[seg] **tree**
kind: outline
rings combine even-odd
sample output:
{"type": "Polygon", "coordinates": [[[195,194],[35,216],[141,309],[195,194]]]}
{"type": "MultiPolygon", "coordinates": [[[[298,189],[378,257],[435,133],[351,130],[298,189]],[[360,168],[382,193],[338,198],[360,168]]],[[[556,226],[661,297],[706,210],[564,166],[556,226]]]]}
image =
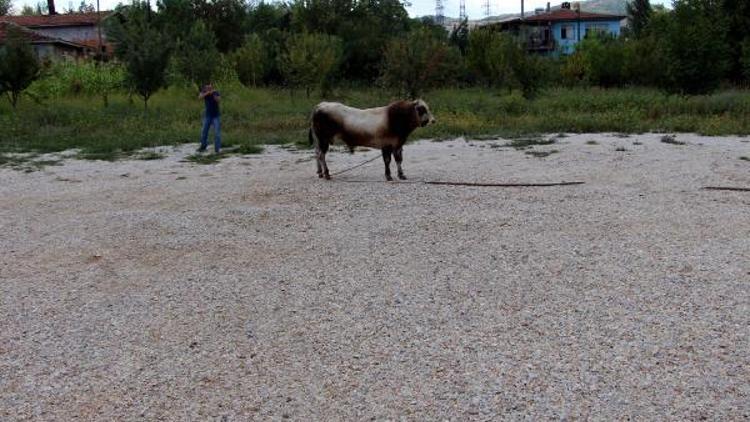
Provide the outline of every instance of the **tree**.
{"type": "Polygon", "coordinates": [[[148,109],[148,101],[151,96],[166,85],[166,69],[170,60],[171,48],[168,36],[154,26],[151,20],[152,11],[147,3],[135,1],[129,6],[119,8],[119,19],[113,18],[107,20],[108,24],[107,31],[109,39],[113,40],[116,47],[114,52],[125,65],[126,73],[125,83],[130,89],[141,97],[144,103],[144,109],[148,109]]]}
{"type": "Polygon", "coordinates": [[[377,78],[379,66],[383,59],[383,48],[391,39],[405,35],[413,24],[400,0],[295,0],[290,7],[290,25],[293,32],[321,33],[336,36],[343,40],[343,54],[341,71],[344,77],[355,80],[370,81],[377,78]]]}
{"type": "Polygon", "coordinates": [[[232,62],[239,79],[243,85],[255,87],[263,78],[268,67],[268,56],[263,42],[257,34],[248,35],[243,45],[232,54],[232,62]]]}
{"type": "Polygon", "coordinates": [[[12,9],[12,0],[0,0],[0,16],[8,15],[11,13],[12,9]]]}
{"type": "Polygon", "coordinates": [[[285,51],[280,58],[280,69],[286,80],[292,88],[297,87],[305,88],[308,99],[313,87],[325,88],[324,83],[339,63],[341,56],[341,41],[336,37],[319,34],[307,34],[303,33],[290,36],[287,41],[285,51]]]}
{"type": "Polygon", "coordinates": [[[178,42],[176,54],[177,64],[180,73],[187,79],[194,83],[199,90],[202,85],[211,81],[215,73],[221,58],[216,46],[216,38],[213,33],[208,30],[202,20],[195,23],[185,39],[178,42]]]}
{"type": "Polygon", "coordinates": [[[8,27],[5,44],[0,49],[0,93],[4,92],[7,93],[12,106],[15,109],[21,94],[31,83],[39,77],[40,66],[31,46],[25,39],[22,29],[12,26],[8,27]]]}
{"type": "Polygon", "coordinates": [[[640,38],[648,24],[652,14],[652,8],[649,0],[632,0],[626,4],[626,8],[630,30],[636,38],[640,38]]]}
{"type": "MultiPolygon", "coordinates": [[[[446,59],[451,55],[451,50],[444,39],[437,38],[429,31],[423,28],[409,33],[406,38],[392,40],[386,49],[382,76],[382,80],[385,84],[412,98],[416,98],[428,89],[437,85],[446,79],[446,75],[450,69],[450,61],[446,59]]],[[[460,54],[455,50],[456,54],[451,57],[460,59],[460,54]]]]}
{"type": "Polygon", "coordinates": [[[729,47],[730,60],[729,65],[729,76],[736,81],[744,77],[747,81],[747,77],[743,72],[743,65],[742,60],[743,54],[743,50],[742,46],[747,36],[747,32],[750,27],[750,3],[746,0],[721,0],[721,9],[727,20],[727,39],[729,47]]]}
{"type": "Polygon", "coordinates": [[[746,81],[750,81],[750,37],[747,37],[742,44],[742,49],[741,47],[742,52],[740,60],[741,67],[743,76],[746,81]]]}
{"type": "Polygon", "coordinates": [[[82,0],[79,6],[78,11],[80,13],[92,13],[96,12],[96,9],[94,5],[90,3],[87,4],[84,0],[82,0]]]}
{"type": "Polygon", "coordinates": [[[284,3],[259,2],[249,8],[247,12],[247,28],[254,33],[261,34],[265,33],[270,30],[275,28],[285,30],[289,30],[291,17],[291,13],[288,5],[284,3]]]}
{"type": "Polygon", "coordinates": [[[228,53],[238,48],[243,43],[246,32],[246,23],[247,13],[245,5],[242,0],[213,0],[209,2],[205,0],[193,0],[193,6],[196,18],[202,20],[210,31],[214,33],[216,40],[216,46],[221,53],[228,53]]]}
{"type": "Polygon", "coordinates": [[[667,57],[667,40],[664,34],[668,33],[672,18],[670,13],[662,8],[655,8],[648,24],[638,39],[628,39],[624,41],[624,54],[623,77],[628,83],[649,86],[665,86],[669,64],[667,57]]]}
{"type": "Polygon", "coordinates": [[[121,65],[113,63],[97,62],[87,62],[87,63],[79,65],[85,73],[85,79],[82,84],[84,92],[90,95],[100,96],[103,102],[104,107],[108,107],[109,103],[108,99],[111,94],[118,89],[122,88],[125,82],[125,75],[124,70],[121,65]]]}
{"type": "Polygon", "coordinates": [[[21,10],[20,15],[23,16],[29,16],[36,15],[36,10],[32,7],[28,5],[24,5],[21,10]]]}
{"type": "Polygon", "coordinates": [[[726,16],[722,15],[714,0],[677,0],[674,5],[674,9],[666,25],[665,42],[665,52],[667,67],[667,74],[663,85],[668,91],[690,94],[704,94],[716,89],[721,81],[726,76],[730,62],[729,45],[727,41],[727,27],[726,16]]]}
{"type": "Polygon", "coordinates": [[[449,40],[450,44],[458,48],[462,56],[466,56],[468,51],[469,43],[469,37],[468,18],[465,18],[460,22],[458,26],[454,28],[450,35],[449,40]]]}
{"type": "Polygon", "coordinates": [[[591,84],[606,87],[616,86],[622,84],[624,80],[625,50],[623,41],[610,36],[603,35],[587,36],[578,46],[576,54],[580,54],[584,64],[585,79],[591,84]]]}
{"type": "Polygon", "coordinates": [[[522,59],[523,52],[511,35],[480,29],[471,32],[469,39],[469,49],[467,55],[469,66],[475,74],[489,86],[498,87],[504,87],[510,90],[518,82],[515,78],[515,68],[522,59]]]}

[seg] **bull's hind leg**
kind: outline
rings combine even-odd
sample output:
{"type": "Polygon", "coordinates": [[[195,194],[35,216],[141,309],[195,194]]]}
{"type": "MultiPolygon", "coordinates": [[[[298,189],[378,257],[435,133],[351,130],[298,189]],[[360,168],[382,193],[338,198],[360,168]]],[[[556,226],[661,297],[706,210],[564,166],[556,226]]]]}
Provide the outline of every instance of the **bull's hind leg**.
{"type": "Polygon", "coordinates": [[[329,148],[329,143],[326,139],[321,139],[317,148],[316,151],[318,170],[318,176],[323,177],[329,181],[331,177],[327,165],[325,157],[327,152],[329,148]]]}
{"type": "Polygon", "coordinates": [[[393,154],[397,165],[397,172],[398,178],[402,180],[406,180],[406,178],[403,172],[402,166],[403,154],[402,147],[398,147],[394,152],[393,154]]]}
{"type": "Polygon", "coordinates": [[[322,178],[323,176],[323,168],[321,164],[320,157],[320,152],[318,151],[316,151],[316,158],[317,174],[319,178],[322,178]]]}
{"type": "Polygon", "coordinates": [[[382,154],[385,167],[385,176],[387,181],[391,181],[393,180],[391,176],[390,167],[392,148],[390,147],[383,147],[382,150],[382,154]]]}

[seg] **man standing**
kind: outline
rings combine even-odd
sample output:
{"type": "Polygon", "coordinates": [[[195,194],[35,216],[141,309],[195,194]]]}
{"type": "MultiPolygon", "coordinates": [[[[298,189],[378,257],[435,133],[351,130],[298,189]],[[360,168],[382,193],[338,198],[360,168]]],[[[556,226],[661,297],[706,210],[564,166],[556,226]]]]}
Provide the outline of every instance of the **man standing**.
{"type": "Polygon", "coordinates": [[[211,124],[214,128],[214,144],[215,152],[219,154],[221,147],[220,112],[219,107],[220,95],[218,91],[215,91],[211,83],[207,83],[203,88],[199,94],[198,99],[204,100],[205,105],[205,109],[199,149],[198,152],[203,152],[207,149],[208,133],[211,124]]]}

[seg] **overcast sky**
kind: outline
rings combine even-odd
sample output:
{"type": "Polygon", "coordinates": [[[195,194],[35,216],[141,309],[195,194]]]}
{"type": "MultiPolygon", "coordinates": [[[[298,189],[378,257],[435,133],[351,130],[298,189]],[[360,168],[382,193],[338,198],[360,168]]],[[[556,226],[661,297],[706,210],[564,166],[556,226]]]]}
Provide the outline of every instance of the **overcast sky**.
{"type": "MultiPolygon", "coordinates": [[[[520,0],[490,0],[491,14],[495,15],[520,12],[520,0]]],[[[435,4],[434,0],[412,0],[412,6],[407,8],[410,16],[415,16],[434,15],[435,11],[435,4]]],[[[478,19],[484,17],[483,6],[484,0],[466,0],[466,5],[467,13],[471,19],[478,19]]],[[[443,0],[445,9],[444,15],[458,18],[459,12],[459,0],[443,0]]],[[[56,0],[56,6],[59,11],[72,7],[77,9],[81,0],[56,0]]],[[[525,0],[525,9],[528,11],[538,7],[546,7],[547,0],[525,0]]],[[[18,12],[25,4],[36,6],[36,0],[14,0],[14,7],[18,12]]],[[[121,0],[100,0],[100,6],[103,10],[110,9],[118,4],[121,0]]],[[[651,4],[671,4],[671,0],[651,0],[651,4]]],[[[552,1],[552,5],[559,4],[559,1],[552,1]]],[[[96,0],[85,0],[89,2],[96,0]]],[[[42,1],[46,5],[46,0],[42,1]]],[[[151,3],[155,4],[155,0],[151,3]]]]}

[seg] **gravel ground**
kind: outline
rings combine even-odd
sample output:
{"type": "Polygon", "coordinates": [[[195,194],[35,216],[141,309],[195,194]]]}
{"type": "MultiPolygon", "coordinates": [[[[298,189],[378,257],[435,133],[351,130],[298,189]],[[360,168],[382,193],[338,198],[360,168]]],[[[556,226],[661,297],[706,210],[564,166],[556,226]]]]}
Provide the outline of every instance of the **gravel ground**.
{"type": "MultiPolygon", "coordinates": [[[[175,148],[165,160],[106,163],[70,160],[31,174],[1,168],[0,205],[0,420],[319,420],[686,419],[737,420],[750,418],[750,193],[700,190],[703,185],[750,186],[749,140],[677,135],[686,145],[664,144],[656,134],[626,137],[595,134],[567,136],[536,151],[560,151],[542,159],[499,146],[506,141],[419,142],[405,147],[405,171],[414,180],[493,182],[585,181],[584,185],[540,188],[478,188],[383,182],[380,160],[324,182],[316,177],[311,153],[272,148],[258,156],[232,157],[212,166],[180,162],[195,146],[175,148]]],[[[329,154],[331,171],[338,171],[378,153],[329,154]]]]}

